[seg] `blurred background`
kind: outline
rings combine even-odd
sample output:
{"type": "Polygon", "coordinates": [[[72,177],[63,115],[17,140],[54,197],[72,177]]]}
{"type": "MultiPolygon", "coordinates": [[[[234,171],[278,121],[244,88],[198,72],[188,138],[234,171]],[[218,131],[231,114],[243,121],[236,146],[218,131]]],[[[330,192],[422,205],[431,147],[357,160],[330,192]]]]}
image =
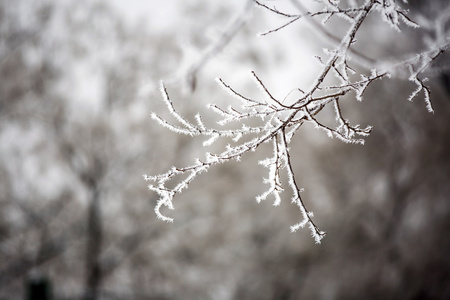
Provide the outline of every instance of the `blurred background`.
{"type": "MultiPolygon", "coordinates": [[[[275,96],[282,98],[295,87],[307,89],[320,67],[312,55],[323,55],[322,48],[333,46],[305,22],[294,24],[274,34],[259,38],[257,34],[281,25],[285,21],[244,1],[169,0],[98,1],[2,0],[0,8],[0,299],[45,299],[450,299],[450,92],[448,74],[440,72],[429,80],[435,113],[428,113],[422,99],[406,100],[415,85],[391,78],[372,84],[361,103],[350,97],[342,110],[352,122],[375,127],[365,146],[349,145],[305,125],[292,144],[295,167],[307,207],[315,213],[315,223],[328,234],[320,246],[315,244],[307,229],[291,234],[288,227],[300,221],[300,214],[286,191],[281,206],[274,208],[270,199],[258,205],[254,198],[267,188],[262,182],[266,170],[256,162],[270,154],[271,146],[235,162],[218,166],[198,178],[175,202],[176,209],[167,213],[176,220],[172,225],[158,220],[153,211],[158,195],[149,191],[142,175],[163,173],[172,166],[184,166],[203,154],[202,140],[183,137],[163,129],[150,118],[151,111],[170,118],[161,100],[157,82],[163,78],[175,106],[190,119],[199,111],[209,125],[216,126],[214,117],[205,108],[207,103],[232,104],[234,100],[213,81],[217,76],[247,96],[262,96],[248,74],[254,69],[275,96]]],[[[399,34],[373,17],[357,36],[359,51],[376,60],[388,61],[427,47],[432,31],[405,29],[399,34]]],[[[448,5],[447,1],[415,1],[409,1],[412,17],[435,20],[448,5]]],[[[338,20],[332,27],[335,33],[345,32],[346,21],[338,20]]],[[[289,1],[277,1],[277,8],[295,9],[289,1]]],[[[444,17],[443,30],[449,30],[444,17]]]]}

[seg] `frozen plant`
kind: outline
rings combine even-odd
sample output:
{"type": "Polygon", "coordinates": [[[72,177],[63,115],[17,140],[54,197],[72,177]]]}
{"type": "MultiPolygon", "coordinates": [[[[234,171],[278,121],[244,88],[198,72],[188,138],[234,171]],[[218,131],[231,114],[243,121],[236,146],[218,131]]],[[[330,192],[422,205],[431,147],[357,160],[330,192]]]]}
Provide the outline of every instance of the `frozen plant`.
{"type": "Polygon", "coordinates": [[[219,139],[230,139],[230,144],[220,154],[207,152],[204,159],[196,159],[193,164],[185,167],[172,167],[165,173],[153,176],[144,175],[146,181],[150,181],[149,189],[158,193],[160,197],[155,208],[158,218],[170,222],[174,220],[160,212],[161,207],[174,208],[173,201],[175,196],[185,190],[196,176],[206,171],[212,166],[232,160],[240,160],[244,155],[256,151],[263,143],[272,143],[273,155],[259,162],[269,170],[265,181],[269,188],[255,198],[259,202],[270,196],[274,197],[274,206],[280,205],[282,193],[287,187],[282,185],[281,178],[282,171],[287,174],[288,186],[292,194],[292,201],[300,210],[300,222],[290,227],[293,232],[308,225],[316,244],[320,242],[326,234],[313,222],[313,213],[305,206],[301,194],[302,190],[296,179],[290,153],[290,145],[292,138],[305,123],[311,123],[330,137],[335,137],[347,143],[364,144],[364,138],[370,134],[372,127],[353,124],[342,114],[341,105],[344,96],[352,95],[360,102],[363,98],[364,92],[374,81],[395,76],[413,82],[417,87],[411,94],[408,101],[422,93],[428,110],[433,111],[430,99],[430,90],[423,75],[435,60],[450,47],[449,36],[445,37],[445,31],[441,30],[442,26],[435,26],[434,41],[429,42],[430,48],[397,62],[381,63],[367,57],[354,49],[355,37],[369,14],[377,14],[395,30],[400,31],[401,23],[417,29],[420,25],[408,17],[407,12],[394,0],[374,0],[342,2],[338,0],[315,0],[320,9],[310,11],[304,8],[300,0],[290,0],[299,13],[294,14],[281,11],[273,6],[273,1],[254,0],[254,5],[286,19],[284,24],[261,35],[272,34],[300,20],[305,20],[317,28],[333,43],[334,47],[326,51],[325,57],[317,57],[321,64],[321,70],[311,86],[307,89],[295,88],[301,95],[293,103],[285,104],[283,100],[275,98],[257,74],[252,71],[250,75],[261,90],[261,99],[252,99],[237,91],[221,79],[217,80],[220,86],[241,102],[241,108],[232,107],[224,108],[214,104],[207,105],[219,118],[218,125],[233,123],[238,124],[237,129],[219,129],[206,127],[200,115],[196,115],[195,123],[190,122],[176,110],[163,83],[160,86],[163,101],[179,124],[173,124],[153,113],[152,118],[165,128],[184,135],[205,137],[204,146],[209,146],[219,139]],[[327,21],[337,17],[343,18],[348,24],[348,29],[340,38],[326,30],[327,21]],[[332,126],[321,123],[317,117],[327,105],[334,108],[336,124],[332,126]],[[368,67],[369,72],[359,74],[351,64],[362,65],[368,67]],[[250,125],[255,117],[264,121],[262,126],[250,125]],[[333,84],[325,84],[325,80],[333,77],[337,80],[327,82],[338,82],[333,84]]]}

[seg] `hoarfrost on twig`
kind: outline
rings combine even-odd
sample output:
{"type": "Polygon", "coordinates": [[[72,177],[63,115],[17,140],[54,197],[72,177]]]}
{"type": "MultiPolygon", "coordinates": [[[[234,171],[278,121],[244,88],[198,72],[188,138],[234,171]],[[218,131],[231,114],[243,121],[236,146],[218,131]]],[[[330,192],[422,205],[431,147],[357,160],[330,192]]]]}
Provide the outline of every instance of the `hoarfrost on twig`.
{"type": "Polygon", "coordinates": [[[204,137],[203,146],[208,147],[221,138],[233,141],[222,152],[215,154],[207,151],[204,160],[196,159],[192,165],[185,167],[172,167],[167,172],[154,176],[144,175],[145,180],[151,182],[149,189],[158,193],[160,198],[154,208],[159,219],[171,222],[173,219],[161,213],[162,206],[173,210],[173,200],[176,195],[188,188],[190,183],[200,174],[207,171],[212,166],[234,160],[239,160],[245,155],[258,150],[261,145],[272,142],[272,156],[258,162],[269,171],[264,181],[269,188],[255,198],[258,203],[272,196],[274,206],[280,205],[286,188],[281,179],[281,173],[287,174],[287,184],[291,191],[292,203],[299,207],[301,220],[290,228],[293,233],[307,224],[316,243],[320,243],[325,234],[313,221],[314,214],[308,210],[301,196],[302,189],[299,185],[295,176],[290,147],[293,137],[305,123],[311,123],[330,137],[335,137],[346,143],[364,144],[364,138],[368,136],[372,130],[371,126],[362,127],[358,124],[354,125],[345,117],[341,107],[341,102],[353,95],[357,101],[362,101],[364,93],[374,81],[398,74],[401,69],[407,70],[407,79],[417,86],[408,99],[412,99],[423,92],[428,111],[433,111],[430,99],[430,89],[426,86],[427,78],[422,77],[423,72],[431,65],[433,61],[450,47],[449,39],[442,40],[423,52],[404,60],[390,64],[388,68],[380,68],[383,65],[352,48],[356,41],[355,36],[371,11],[375,11],[395,30],[400,31],[401,24],[417,28],[417,24],[407,16],[407,11],[403,9],[393,0],[365,0],[361,6],[357,1],[349,1],[346,8],[337,0],[325,0],[317,1],[323,8],[316,11],[304,11],[300,0],[290,0],[301,13],[286,13],[261,1],[253,0],[257,6],[287,20],[281,25],[262,34],[273,34],[300,20],[311,19],[315,27],[320,26],[313,20],[320,17],[325,27],[331,18],[338,17],[343,18],[348,25],[348,29],[340,38],[323,29],[323,34],[333,42],[334,48],[326,50],[325,58],[316,56],[321,66],[321,70],[310,87],[306,89],[295,87],[291,91],[300,91],[301,95],[291,104],[284,104],[284,100],[289,96],[290,92],[282,99],[277,99],[270,91],[264,82],[253,70],[249,73],[260,90],[261,98],[255,99],[247,96],[233,88],[219,77],[217,83],[229,94],[241,103],[241,107],[230,106],[225,108],[215,104],[209,104],[208,108],[217,115],[219,128],[211,128],[206,125],[199,114],[195,115],[195,124],[191,123],[176,110],[163,83],[160,84],[162,100],[175,120],[174,124],[153,113],[151,117],[162,126],[179,134],[204,137]],[[334,107],[335,125],[324,125],[317,117],[329,104],[334,107]],[[372,65],[368,73],[358,73],[352,65],[352,57],[356,57],[356,63],[363,61],[365,66],[372,65]],[[255,118],[263,120],[265,125],[259,126],[250,125],[255,118]],[[325,78],[335,78],[334,84],[325,84],[325,78]]]}

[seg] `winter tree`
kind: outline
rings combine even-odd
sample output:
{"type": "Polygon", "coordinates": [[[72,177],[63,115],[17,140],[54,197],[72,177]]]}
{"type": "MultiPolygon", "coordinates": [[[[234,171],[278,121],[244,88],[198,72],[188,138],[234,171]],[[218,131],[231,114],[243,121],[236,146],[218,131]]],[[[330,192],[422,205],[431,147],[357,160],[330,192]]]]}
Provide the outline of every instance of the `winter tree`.
{"type": "Polygon", "coordinates": [[[397,31],[385,13],[390,2],[376,1],[347,48],[341,44],[366,4],[361,0],[332,2],[277,0],[240,1],[172,0],[88,1],[17,0],[0,2],[0,211],[0,299],[25,299],[31,286],[51,286],[53,299],[437,299],[450,299],[450,221],[450,118],[448,52],[435,52],[448,38],[448,0],[396,2],[391,15],[399,18],[397,31]],[[153,212],[161,196],[148,190],[141,174],[164,174],[172,164],[177,168],[164,186],[170,191],[192,175],[196,176],[170,198],[177,210],[170,210],[161,202],[160,213],[176,222],[161,222],[153,212]],[[310,237],[308,228],[293,236],[288,227],[302,221],[301,203],[288,203],[304,188],[300,195],[307,217],[305,226],[328,232],[318,247],[310,237]],[[319,85],[317,79],[340,48],[341,52],[319,85]],[[185,166],[196,166],[194,157],[205,164],[206,175],[185,166]],[[426,91],[430,91],[433,114],[427,111],[426,91]],[[409,27],[402,14],[421,27],[409,27]],[[406,101],[420,85],[421,89],[411,101],[406,101]],[[174,135],[167,127],[183,133],[174,135]],[[411,68],[418,78],[411,78],[411,68]],[[156,120],[149,118],[153,110],[156,120]]]}
{"type": "MultiPolygon", "coordinates": [[[[347,117],[342,107],[344,102],[362,101],[367,92],[376,81],[398,79],[411,82],[413,86],[409,94],[404,96],[405,100],[412,101],[417,98],[422,98],[429,113],[433,113],[431,90],[427,83],[429,76],[437,76],[447,71],[448,65],[442,64],[444,53],[450,48],[450,38],[446,25],[450,17],[449,7],[439,11],[437,18],[431,19],[413,8],[414,2],[389,0],[342,1],[336,0],[303,1],[293,0],[288,4],[276,1],[251,0],[246,2],[244,10],[231,25],[192,67],[187,74],[190,86],[196,88],[195,75],[205,62],[223,49],[245,20],[251,8],[259,8],[280,18],[282,24],[260,34],[263,38],[268,35],[274,35],[301,22],[307,22],[316,33],[328,40],[330,46],[325,48],[313,58],[321,66],[310,86],[293,86],[289,92],[282,97],[275,96],[261,74],[251,71],[249,77],[260,90],[259,97],[248,96],[245,91],[238,90],[221,78],[216,79],[220,87],[232,97],[239,101],[239,105],[222,106],[211,102],[207,107],[216,117],[217,126],[208,126],[199,113],[193,118],[181,114],[177,109],[177,100],[171,100],[170,91],[162,81],[160,87],[163,102],[172,116],[172,121],[162,117],[156,111],[151,117],[163,127],[176,133],[193,137],[199,136],[204,138],[203,145],[206,149],[204,157],[194,159],[193,163],[184,167],[174,166],[160,175],[144,175],[145,180],[150,181],[149,189],[157,193],[160,198],[154,209],[159,219],[170,222],[174,221],[170,215],[161,211],[163,207],[173,210],[175,197],[186,189],[195,178],[216,165],[243,159],[258,151],[265,144],[271,144],[272,155],[258,162],[268,170],[263,182],[269,187],[256,196],[256,201],[260,202],[272,196],[274,207],[281,204],[285,189],[290,194],[291,202],[299,208],[300,221],[290,227],[293,232],[307,225],[317,244],[326,236],[313,219],[314,215],[305,204],[302,194],[302,183],[296,177],[291,154],[297,150],[291,146],[295,135],[307,124],[311,124],[320,131],[345,143],[363,144],[372,131],[370,124],[357,124],[347,117]],[[372,57],[366,54],[360,44],[367,22],[373,27],[388,24],[391,30],[407,35],[420,31],[425,41],[424,47],[389,59],[372,57]],[[217,140],[226,140],[223,149],[217,153],[208,150],[217,140]],[[333,108],[334,122],[324,121],[322,116],[329,108],[333,108]],[[335,30],[337,24],[346,30],[335,30]]],[[[375,43],[369,47],[378,47],[375,43]]]]}

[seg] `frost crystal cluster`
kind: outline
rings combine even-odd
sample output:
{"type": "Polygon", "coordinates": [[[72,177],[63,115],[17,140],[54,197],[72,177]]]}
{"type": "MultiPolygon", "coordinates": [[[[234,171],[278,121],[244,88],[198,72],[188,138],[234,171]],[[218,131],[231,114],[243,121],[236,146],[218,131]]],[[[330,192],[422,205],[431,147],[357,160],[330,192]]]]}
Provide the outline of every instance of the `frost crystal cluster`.
{"type": "Polygon", "coordinates": [[[356,41],[355,36],[370,13],[377,14],[395,30],[399,31],[402,23],[415,28],[420,26],[407,16],[407,12],[395,0],[375,0],[342,2],[329,0],[315,1],[322,6],[320,10],[310,11],[304,8],[300,1],[292,0],[292,4],[299,10],[298,14],[284,13],[273,6],[276,2],[254,0],[254,5],[286,19],[285,24],[261,35],[273,34],[297,21],[305,19],[315,26],[320,26],[321,30],[334,44],[334,48],[326,50],[325,56],[317,57],[321,65],[321,70],[311,86],[307,89],[296,88],[300,95],[293,103],[285,104],[283,99],[275,98],[257,74],[252,71],[250,75],[261,89],[261,97],[257,99],[247,97],[234,89],[221,79],[217,80],[220,86],[234,97],[240,100],[241,106],[224,108],[214,104],[207,106],[219,116],[218,126],[232,123],[237,124],[236,129],[216,129],[205,126],[200,115],[196,116],[195,123],[190,122],[176,111],[163,82],[160,87],[163,100],[171,114],[176,118],[178,124],[173,124],[153,113],[152,118],[165,128],[180,134],[205,137],[204,146],[209,146],[219,139],[229,139],[230,143],[221,153],[211,153],[207,152],[204,159],[196,159],[192,165],[184,167],[173,167],[166,172],[155,176],[144,175],[145,179],[151,182],[149,189],[159,194],[160,198],[155,208],[155,212],[160,219],[171,222],[172,218],[162,214],[160,210],[163,205],[172,210],[174,197],[188,187],[196,176],[208,170],[211,166],[233,160],[240,160],[244,154],[256,151],[262,144],[271,143],[273,148],[273,155],[259,162],[269,171],[264,181],[269,188],[255,198],[259,202],[270,196],[274,198],[274,206],[280,205],[281,193],[288,188],[291,192],[291,202],[300,208],[300,222],[290,227],[293,232],[306,226],[310,229],[317,244],[326,236],[313,221],[313,213],[306,208],[301,195],[302,190],[295,176],[290,153],[290,145],[293,135],[306,123],[311,123],[330,137],[335,137],[347,143],[364,144],[364,138],[370,134],[372,128],[353,124],[342,115],[341,102],[344,96],[352,96],[361,102],[365,91],[375,80],[393,76],[406,79],[414,83],[417,88],[411,93],[409,100],[423,93],[428,111],[433,112],[430,100],[430,90],[425,84],[427,79],[422,77],[423,73],[435,59],[449,48],[449,38],[443,38],[436,34],[436,41],[430,43],[430,49],[394,63],[383,64],[366,57],[352,48],[356,41]],[[337,16],[347,21],[348,29],[343,36],[338,37],[328,32],[325,27],[328,21],[337,16]],[[334,108],[336,124],[332,126],[321,123],[317,117],[327,105],[334,108]],[[369,67],[367,73],[361,75],[351,66],[355,63],[369,67]],[[281,180],[282,171],[286,173],[288,180],[288,186],[283,186],[281,180]],[[264,121],[262,126],[252,126],[254,117],[264,121]],[[335,78],[333,85],[325,84],[325,78],[335,78]]]}

